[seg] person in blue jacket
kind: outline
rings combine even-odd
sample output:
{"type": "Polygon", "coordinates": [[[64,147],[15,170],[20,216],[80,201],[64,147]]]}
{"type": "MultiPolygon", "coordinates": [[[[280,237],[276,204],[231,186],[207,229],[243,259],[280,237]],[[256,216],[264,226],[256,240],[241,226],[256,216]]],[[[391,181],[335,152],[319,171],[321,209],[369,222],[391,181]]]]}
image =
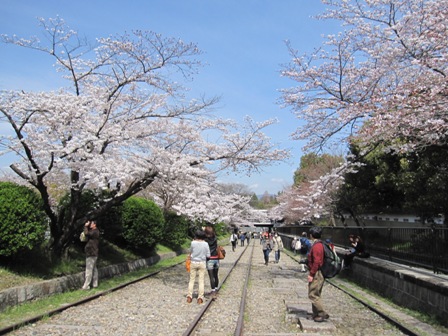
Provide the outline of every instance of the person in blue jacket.
{"type": "Polygon", "coordinates": [[[308,256],[312,246],[311,241],[309,240],[306,232],[302,232],[302,234],[300,240],[300,253],[302,256],[300,263],[301,267],[301,272],[306,272],[306,268],[305,265],[307,264],[308,256]]]}

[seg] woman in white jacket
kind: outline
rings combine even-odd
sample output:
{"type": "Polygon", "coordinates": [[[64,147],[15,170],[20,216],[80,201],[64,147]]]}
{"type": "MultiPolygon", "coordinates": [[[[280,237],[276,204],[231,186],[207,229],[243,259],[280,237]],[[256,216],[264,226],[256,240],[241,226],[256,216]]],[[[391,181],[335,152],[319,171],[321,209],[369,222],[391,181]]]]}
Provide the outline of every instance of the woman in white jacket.
{"type": "MultiPolygon", "coordinates": [[[[300,239],[297,239],[294,251],[295,255],[297,254],[301,254],[302,243],[301,243],[300,239]]],[[[306,272],[306,270],[304,260],[301,259],[300,266],[300,271],[302,272],[306,272]]]]}
{"type": "Polygon", "coordinates": [[[278,263],[280,259],[280,251],[282,251],[284,246],[281,238],[276,232],[273,239],[274,250],[275,252],[275,263],[278,263]]]}
{"type": "Polygon", "coordinates": [[[295,255],[300,254],[301,247],[301,243],[300,239],[297,239],[295,243],[294,252],[295,255]]]}

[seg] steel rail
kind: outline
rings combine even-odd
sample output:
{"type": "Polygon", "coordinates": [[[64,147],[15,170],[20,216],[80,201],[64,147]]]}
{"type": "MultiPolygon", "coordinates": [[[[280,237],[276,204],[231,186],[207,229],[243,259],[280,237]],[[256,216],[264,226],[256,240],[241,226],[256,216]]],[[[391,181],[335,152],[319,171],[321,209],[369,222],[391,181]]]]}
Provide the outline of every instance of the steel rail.
{"type": "MultiPolygon", "coordinates": [[[[359,297],[351,293],[339,286],[329,279],[325,279],[325,281],[344,293],[348,295],[355,300],[363,305],[367,308],[375,313],[381,317],[385,320],[390,324],[398,328],[402,332],[407,335],[412,336],[418,336],[420,335],[411,330],[398,320],[393,318],[380,310],[371,305],[366,301],[363,300],[359,297]]],[[[288,253],[286,253],[288,256],[298,263],[300,263],[288,253]]]]}
{"type": "MultiPolygon", "coordinates": [[[[247,274],[245,282],[243,287],[242,294],[242,299],[240,303],[240,307],[239,314],[236,327],[234,334],[234,336],[239,336],[243,335],[244,321],[244,314],[246,306],[247,291],[251,270],[252,262],[249,262],[247,268],[247,274]]],[[[255,242],[251,245],[253,246],[251,251],[250,260],[252,260],[255,246],[255,242]]]]}
{"type": "MultiPolygon", "coordinates": [[[[182,335],[183,336],[189,336],[193,334],[201,320],[212,305],[214,301],[215,300],[209,300],[199,312],[194,319],[187,328],[182,335]]],[[[218,292],[224,283],[226,282],[230,275],[238,264],[241,258],[245,253],[250,245],[246,245],[246,246],[243,251],[234,262],[221,283],[218,288],[218,292]]],[[[254,246],[254,244],[251,245],[254,246]]]]}
{"type": "Polygon", "coordinates": [[[114,287],[94,294],[87,297],[66,305],[60,307],[52,310],[47,311],[43,313],[2,328],[0,331],[0,335],[3,335],[13,331],[30,324],[34,323],[43,319],[60,313],[66,310],[66,309],[78,306],[106,295],[143,280],[156,275],[165,270],[172,268],[181,264],[186,261],[183,261],[145,275],[133,280],[118,285],[114,287]]]}
{"type": "Polygon", "coordinates": [[[421,334],[416,333],[407,327],[398,320],[393,318],[380,310],[376,308],[367,302],[346,290],[333,282],[333,281],[326,279],[326,283],[327,282],[339,290],[343,292],[363,305],[367,308],[375,313],[380,316],[392,325],[396,327],[402,332],[407,335],[412,336],[418,336],[421,334]]]}
{"type": "MultiPolygon", "coordinates": [[[[60,313],[70,308],[78,306],[94,300],[111,293],[154,276],[161,272],[185,263],[185,260],[177,263],[154,272],[144,275],[140,277],[118,285],[109,289],[102,291],[68,304],[62,306],[45,312],[13,324],[0,329],[0,335],[4,335],[27,325],[31,324],[60,313]]],[[[190,325],[187,331],[191,329],[190,333],[184,333],[184,335],[191,335],[191,333],[202,317],[209,308],[213,301],[214,300],[209,300],[204,306],[190,325]]],[[[234,268],[235,268],[239,261],[246,251],[249,245],[247,245],[243,251],[233,264],[231,268],[218,288],[218,291],[225,282],[234,268]]]]}

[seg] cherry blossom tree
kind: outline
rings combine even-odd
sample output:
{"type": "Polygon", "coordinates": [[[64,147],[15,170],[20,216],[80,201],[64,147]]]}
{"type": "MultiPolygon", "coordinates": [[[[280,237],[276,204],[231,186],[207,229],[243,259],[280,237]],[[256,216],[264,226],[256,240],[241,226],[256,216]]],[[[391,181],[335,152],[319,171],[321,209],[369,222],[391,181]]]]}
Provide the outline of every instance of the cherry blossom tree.
{"type": "Polygon", "coordinates": [[[270,216],[277,220],[284,219],[286,223],[294,223],[304,220],[308,221],[325,216],[332,218],[334,201],[336,196],[336,193],[343,180],[342,176],[348,171],[353,171],[353,164],[348,162],[344,162],[342,156],[333,156],[328,154],[318,155],[311,153],[301,157],[300,168],[295,171],[294,176],[294,185],[284,190],[277,198],[280,204],[270,212],[270,216]]]}
{"type": "MultiPolygon", "coordinates": [[[[184,87],[179,84],[182,79],[191,79],[201,64],[197,59],[201,53],[195,44],[164,37],[153,32],[139,31],[97,39],[94,47],[85,41],[61,19],[40,20],[46,38],[44,43],[35,37],[28,39],[2,35],[2,42],[36,50],[54,58],[57,70],[63,74],[69,86],[54,91],[44,92],[2,91],[0,97],[0,121],[10,126],[12,134],[0,135],[0,146],[4,149],[2,153],[13,152],[19,159],[10,167],[18,176],[36,188],[42,197],[49,220],[53,251],[59,256],[67,248],[75,232],[80,229],[87,217],[96,217],[157,181],[169,181],[175,188],[182,188],[183,179],[175,180],[170,176],[202,176],[206,168],[211,172],[221,170],[251,173],[256,172],[264,166],[286,158],[288,153],[274,147],[269,138],[262,131],[276,121],[255,122],[248,117],[243,125],[216,117],[211,113],[217,98],[204,98],[187,101],[184,87]],[[68,174],[72,216],[67,223],[63,222],[49,193],[49,182],[52,176],[61,172],[68,174]],[[88,214],[77,211],[81,195],[86,188],[107,190],[110,197],[88,214]]],[[[206,203],[206,207],[216,205],[206,203]]]]}
{"type": "MultiPolygon", "coordinates": [[[[327,37],[326,42],[311,53],[299,54],[290,43],[286,43],[292,59],[283,69],[282,75],[296,82],[297,86],[282,90],[282,103],[291,109],[303,122],[293,135],[297,139],[308,140],[305,150],[316,151],[328,149],[333,145],[354,141],[362,147],[374,144],[383,144],[384,151],[401,153],[409,151],[418,151],[430,146],[447,147],[448,120],[447,116],[448,104],[447,68],[448,46],[448,0],[322,0],[329,8],[317,19],[341,21],[344,31],[327,37]]],[[[304,201],[322,198],[317,204],[326,199],[330,205],[332,190],[324,188],[337,186],[343,173],[356,168],[356,162],[353,166],[340,169],[338,174],[333,173],[316,181],[304,201]]],[[[317,207],[313,203],[308,205],[311,212],[317,207]]]]}
{"type": "Polygon", "coordinates": [[[235,193],[229,193],[219,184],[215,180],[215,175],[208,170],[195,166],[188,166],[183,169],[172,169],[163,176],[159,175],[157,179],[146,189],[145,193],[149,198],[154,199],[159,206],[165,210],[171,210],[183,215],[194,221],[205,221],[213,223],[221,222],[230,223],[232,217],[242,213],[243,204],[249,204],[249,197],[235,193]]]}
{"type": "Polygon", "coordinates": [[[283,70],[283,75],[295,81],[298,86],[283,90],[283,103],[294,111],[298,117],[306,122],[294,134],[299,139],[308,139],[308,149],[323,149],[333,140],[350,140],[351,136],[367,144],[385,141],[392,144],[388,150],[405,151],[414,150],[431,145],[446,146],[448,126],[447,120],[448,94],[447,82],[448,52],[448,32],[447,28],[448,0],[350,0],[344,1],[322,0],[329,8],[319,19],[333,19],[341,21],[346,30],[336,35],[328,36],[326,43],[312,53],[301,55],[288,43],[292,60],[283,70]]]}
{"type": "Polygon", "coordinates": [[[268,217],[274,221],[283,221],[287,224],[291,224],[299,221],[306,216],[304,211],[299,211],[298,209],[300,206],[298,199],[300,192],[297,186],[291,186],[284,189],[277,197],[278,205],[268,210],[268,217]]]}

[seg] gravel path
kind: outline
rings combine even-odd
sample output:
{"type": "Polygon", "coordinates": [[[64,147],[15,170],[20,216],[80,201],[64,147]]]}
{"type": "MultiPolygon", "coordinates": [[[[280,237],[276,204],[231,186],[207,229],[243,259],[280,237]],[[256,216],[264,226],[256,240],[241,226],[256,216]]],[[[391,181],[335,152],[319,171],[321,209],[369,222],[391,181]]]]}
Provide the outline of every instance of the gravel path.
{"type": "MultiPolygon", "coordinates": [[[[252,240],[250,248],[254,247],[244,323],[244,335],[320,335],[324,334],[339,335],[403,335],[396,329],[391,327],[381,318],[342,292],[327,283],[323,290],[324,305],[331,316],[329,322],[317,323],[310,321],[303,321],[303,332],[297,325],[297,316],[301,316],[311,309],[307,296],[306,273],[298,272],[298,264],[288,256],[283,253],[278,264],[273,263],[273,252],[269,265],[265,266],[259,240],[252,240]]],[[[159,273],[155,276],[77,307],[70,308],[55,316],[15,331],[10,335],[106,335],[110,336],[149,335],[177,336],[182,334],[203,306],[197,304],[195,299],[190,305],[186,301],[186,295],[189,278],[184,266],[180,265],[159,273]]],[[[246,253],[242,256],[240,265],[221,288],[218,296],[202,325],[198,328],[197,335],[233,335],[239,310],[242,286],[244,282],[250,253],[246,253]]],[[[220,280],[222,280],[244,248],[239,246],[234,253],[228,246],[226,259],[221,261],[220,280]]],[[[206,292],[210,290],[208,278],[206,276],[206,292]]]]}

